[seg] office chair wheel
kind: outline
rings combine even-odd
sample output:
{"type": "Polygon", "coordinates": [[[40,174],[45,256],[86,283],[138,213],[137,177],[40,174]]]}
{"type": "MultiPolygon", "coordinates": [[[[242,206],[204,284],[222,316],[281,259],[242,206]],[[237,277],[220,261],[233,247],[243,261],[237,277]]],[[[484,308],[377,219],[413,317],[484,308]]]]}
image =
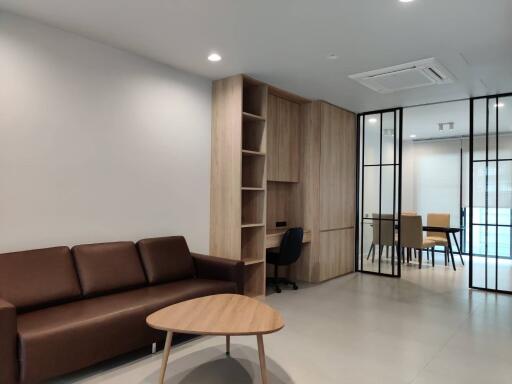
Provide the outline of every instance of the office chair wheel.
{"type": "Polygon", "coordinates": [[[275,292],[277,293],[281,293],[282,291],[280,287],[276,286],[275,288],[275,292]]]}
{"type": "Polygon", "coordinates": [[[293,288],[294,290],[298,290],[298,286],[294,283],[293,284],[293,288]]]}

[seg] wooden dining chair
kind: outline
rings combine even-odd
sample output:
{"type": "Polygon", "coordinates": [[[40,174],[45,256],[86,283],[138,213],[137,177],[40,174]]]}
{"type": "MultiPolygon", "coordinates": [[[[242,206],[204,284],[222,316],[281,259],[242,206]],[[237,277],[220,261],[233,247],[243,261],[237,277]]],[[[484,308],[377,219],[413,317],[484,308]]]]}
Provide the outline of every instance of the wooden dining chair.
{"type": "Polygon", "coordinates": [[[379,256],[382,257],[383,250],[386,249],[386,257],[389,257],[389,247],[395,247],[394,232],[394,223],[392,214],[382,214],[380,217],[383,220],[379,220],[379,215],[380,214],[372,214],[373,241],[368,254],[367,259],[369,259],[371,253],[372,255],[372,264],[375,259],[375,251],[377,244],[379,247],[379,256]]]}
{"type": "MultiPolygon", "coordinates": [[[[417,216],[417,212],[415,211],[402,211],[401,214],[401,216],[417,216]]],[[[406,248],[407,256],[410,260],[411,256],[411,250],[410,248],[406,248]]],[[[416,251],[414,251],[414,256],[416,259],[416,251]]],[[[396,242],[398,242],[398,237],[397,235],[396,242]]]]}
{"type": "MultiPolygon", "coordinates": [[[[448,263],[449,257],[449,251],[448,242],[445,232],[437,232],[427,231],[427,239],[435,242],[435,245],[444,247],[445,263],[445,267],[448,263]]],[[[429,213],[427,216],[427,226],[450,228],[450,213],[429,213]]]]}
{"type": "MultiPolygon", "coordinates": [[[[405,248],[409,248],[419,252],[419,268],[422,269],[422,254],[423,250],[433,250],[435,246],[435,242],[424,238],[422,220],[421,216],[402,215],[401,219],[400,236],[400,254],[403,254],[402,250],[405,248]]],[[[435,258],[432,256],[432,265],[435,266],[435,258]]],[[[408,262],[410,261],[408,256],[408,262]]]]}

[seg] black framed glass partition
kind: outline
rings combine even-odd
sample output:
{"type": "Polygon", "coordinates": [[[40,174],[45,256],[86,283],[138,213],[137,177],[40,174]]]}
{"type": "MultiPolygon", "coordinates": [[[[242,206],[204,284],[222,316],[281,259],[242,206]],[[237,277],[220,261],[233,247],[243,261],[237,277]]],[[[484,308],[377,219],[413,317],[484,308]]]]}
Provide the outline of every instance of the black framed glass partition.
{"type": "Polygon", "coordinates": [[[469,214],[470,240],[470,287],[501,292],[512,293],[512,94],[472,98],[470,102],[470,210],[469,214]]]}
{"type": "MultiPolygon", "coordinates": [[[[469,99],[407,107],[404,108],[403,117],[402,162],[403,166],[402,179],[402,212],[415,213],[421,217],[423,225],[432,224],[433,216],[440,213],[444,217],[441,222],[446,226],[453,228],[460,228],[460,232],[450,234],[454,249],[458,251],[454,239],[464,248],[466,232],[465,227],[465,215],[469,205],[469,99]]],[[[446,249],[441,243],[436,248],[439,265],[442,261],[446,249]]],[[[424,236],[430,235],[424,231],[424,236]]]]}
{"type": "Polygon", "coordinates": [[[356,238],[356,265],[358,271],[396,277],[400,276],[400,260],[395,245],[400,223],[401,157],[402,119],[402,108],[365,113],[358,115],[358,136],[359,140],[358,153],[358,196],[357,213],[358,230],[356,238]]]}

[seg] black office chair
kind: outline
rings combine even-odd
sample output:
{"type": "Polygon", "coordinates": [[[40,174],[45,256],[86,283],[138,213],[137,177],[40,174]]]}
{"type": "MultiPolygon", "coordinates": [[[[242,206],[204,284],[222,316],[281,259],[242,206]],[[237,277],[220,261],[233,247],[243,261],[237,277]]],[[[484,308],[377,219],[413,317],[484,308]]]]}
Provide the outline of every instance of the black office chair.
{"type": "Polygon", "coordinates": [[[281,293],[280,283],[293,286],[294,291],[298,289],[296,283],[291,281],[287,278],[280,278],[278,275],[278,266],[288,266],[296,262],[300,256],[302,247],[303,235],[303,228],[291,228],[286,231],[283,237],[280,245],[279,252],[273,252],[267,249],[266,259],[268,264],[274,264],[274,277],[267,280],[274,284],[275,290],[277,293],[281,293]]]}

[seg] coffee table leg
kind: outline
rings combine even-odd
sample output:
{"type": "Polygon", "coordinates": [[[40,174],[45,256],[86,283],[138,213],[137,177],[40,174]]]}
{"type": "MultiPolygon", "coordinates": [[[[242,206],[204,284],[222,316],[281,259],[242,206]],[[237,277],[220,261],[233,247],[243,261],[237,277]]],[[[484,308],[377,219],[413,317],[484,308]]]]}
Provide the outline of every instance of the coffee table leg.
{"type": "Polygon", "coordinates": [[[160,376],[159,383],[162,384],[164,383],[164,379],[167,365],[170,351],[172,338],[173,334],[172,332],[167,332],[167,334],[164,348],[163,353],[162,364],[160,372],[160,376]]]}
{"type": "Polygon", "coordinates": [[[226,355],[230,356],[230,337],[228,334],[226,337],[226,355]]]}
{"type": "Polygon", "coordinates": [[[259,333],[257,336],[258,349],[260,365],[262,384],[267,384],[268,382],[267,377],[266,362],[264,348],[263,340],[263,336],[259,333]]]}

